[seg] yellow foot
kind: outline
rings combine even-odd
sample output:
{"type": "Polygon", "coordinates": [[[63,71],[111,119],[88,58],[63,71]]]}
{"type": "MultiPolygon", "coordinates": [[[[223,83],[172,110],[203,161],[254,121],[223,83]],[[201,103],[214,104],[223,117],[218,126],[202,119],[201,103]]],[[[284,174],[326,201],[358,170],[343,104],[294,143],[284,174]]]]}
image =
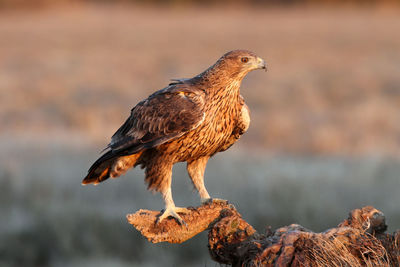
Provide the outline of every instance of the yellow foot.
{"type": "Polygon", "coordinates": [[[224,203],[224,204],[228,203],[228,201],[223,199],[215,198],[204,198],[206,199],[201,199],[201,203],[202,205],[205,204],[211,203],[210,204],[214,202],[215,203],[224,203]]]}
{"type": "Polygon", "coordinates": [[[178,215],[178,213],[182,213],[185,214],[190,212],[190,210],[186,208],[178,207],[169,207],[162,211],[161,210],[160,216],[157,218],[156,223],[156,224],[160,223],[165,219],[171,216],[172,217],[176,219],[180,225],[185,225],[187,228],[187,225],[185,221],[178,215]]]}

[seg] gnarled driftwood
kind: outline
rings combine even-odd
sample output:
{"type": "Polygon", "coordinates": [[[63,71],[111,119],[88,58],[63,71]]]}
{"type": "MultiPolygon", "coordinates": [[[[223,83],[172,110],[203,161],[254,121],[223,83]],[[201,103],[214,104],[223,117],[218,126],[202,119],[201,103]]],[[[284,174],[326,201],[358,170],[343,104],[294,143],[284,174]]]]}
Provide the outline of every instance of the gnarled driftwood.
{"type": "Polygon", "coordinates": [[[191,208],[191,212],[181,215],[187,226],[183,226],[173,219],[165,220],[158,224],[155,224],[159,211],[140,210],[134,214],[127,215],[128,221],[150,241],[154,243],[161,242],[180,243],[185,241],[205,230],[209,231],[208,236],[209,248],[211,256],[217,262],[234,266],[400,266],[400,230],[393,234],[387,234],[384,214],[378,210],[370,206],[351,211],[349,217],[336,227],[321,233],[315,233],[299,225],[294,224],[280,228],[265,234],[259,234],[242,218],[233,205],[222,201],[213,201],[196,208],[191,208]]]}

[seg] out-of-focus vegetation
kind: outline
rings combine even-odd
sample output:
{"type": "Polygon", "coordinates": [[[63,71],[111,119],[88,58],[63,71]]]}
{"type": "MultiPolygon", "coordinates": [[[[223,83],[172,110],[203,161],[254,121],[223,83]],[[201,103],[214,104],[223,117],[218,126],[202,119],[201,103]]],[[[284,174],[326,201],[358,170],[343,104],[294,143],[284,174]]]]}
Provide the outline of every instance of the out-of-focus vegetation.
{"type": "MultiPolygon", "coordinates": [[[[252,50],[268,61],[269,72],[252,72],[243,82],[242,93],[252,112],[252,124],[248,133],[230,150],[212,159],[206,172],[206,183],[212,196],[228,199],[234,203],[247,221],[262,231],[261,227],[270,224],[273,228],[296,222],[316,231],[328,228],[342,220],[346,211],[366,205],[372,205],[386,213],[392,231],[400,227],[399,194],[400,125],[399,120],[400,92],[400,39],[397,34],[400,24],[399,10],[395,8],[304,8],[256,7],[229,4],[227,8],[144,6],[136,3],[113,5],[82,4],[78,0],[73,5],[67,4],[39,9],[4,9],[0,11],[0,196],[0,266],[157,266],[161,264],[175,266],[215,266],[208,258],[205,237],[201,235],[182,245],[151,245],[126,223],[124,216],[141,208],[162,209],[161,198],[146,191],[141,170],[130,172],[124,177],[96,186],[81,187],[80,181],[116,129],[121,125],[134,105],[154,91],[165,86],[171,78],[190,77],[205,69],[226,51],[241,48],[252,50]]],[[[192,190],[183,165],[174,168],[173,191],[178,206],[197,205],[198,197],[192,190]]]]}
{"type": "MultiPolygon", "coordinates": [[[[161,197],[148,192],[143,182],[143,173],[140,169],[132,171],[117,180],[109,180],[98,186],[80,186],[80,180],[97,151],[78,144],[19,144],[15,142],[1,142],[2,152],[0,160],[0,212],[2,216],[0,227],[0,266],[161,266],[216,266],[209,258],[207,247],[207,235],[203,233],[180,245],[148,243],[126,220],[125,215],[143,208],[157,210],[163,207],[161,197]]],[[[315,231],[321,231],[335,226],[344,219],[348,210],[367,205],[374,205],[385,212],[391,232],[400,227],[400,214],[398,206],[400,199],[398,192],[400,167],[397,161],[390,161],[380,158],[329,158],[286,156],[267,156],[233,149],[210,160],[206,175],[206,184],[212,196],[230,200],[242,214],[262,234],[266,225],[271,225],[272,229],[293,223],[297,223],[315,231]]],[[[176,203],[181,206],[198,205],[199,199],[188,178],[184,164],[174,167],[173,190],[176,203]]]]}

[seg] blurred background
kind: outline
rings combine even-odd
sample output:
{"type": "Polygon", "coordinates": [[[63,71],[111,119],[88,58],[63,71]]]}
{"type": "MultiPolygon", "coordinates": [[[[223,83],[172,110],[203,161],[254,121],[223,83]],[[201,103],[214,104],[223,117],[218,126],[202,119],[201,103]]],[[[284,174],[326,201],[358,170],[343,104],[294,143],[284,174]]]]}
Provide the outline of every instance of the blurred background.
{"type": "MultiPolygon", "coordinates": [[[[305,1],[297,0],[251,1],[206,1],[184,0],[156,1],[0,0],[0,266],[218,266],[208,257],[206,232],[180,245],[151,244],[126,222],[125,215],[141,208],[159,210],[164,207],[161,198],[145,190],[143,170],[134,170],[118,180],[107,181],[98,186],[81,186],[81,180],[117,128],[124,122],[133,106],[151,93],[166,86],[171,78],[192,77],[210,66],[225,52],[238,48],[252,50],[268,62],[269,72],[252,72],[244,80],[241,91],[252,113],[252,126],[238,143],[226,152],[218,154],[210,161],[206,171],[206,185],[212,196],[227,199],[235,205],[247,221],[263,233],[266,226],[277,227],[297,223],[317,232],[338,225],[351,209],[371,204],[386,214],[390,232],[400,228],[400,36],[400,6],[398,1],[305,1]]],[[[181,206],[198,205],[199,199],[188,178],[184,163],[174,167],[173,192],[176,204],[181,206]]]]}

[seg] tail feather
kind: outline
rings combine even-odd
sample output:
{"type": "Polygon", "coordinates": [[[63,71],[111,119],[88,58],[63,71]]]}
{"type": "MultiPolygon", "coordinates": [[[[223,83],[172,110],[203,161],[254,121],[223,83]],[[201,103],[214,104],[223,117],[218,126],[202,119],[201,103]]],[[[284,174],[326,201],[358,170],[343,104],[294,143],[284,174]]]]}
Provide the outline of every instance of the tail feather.
{"type": "Polygon", "coordinates": [[[83,179],[82,184],[82,185],[91,184],[95,184],[95,185],[109,178],[110,176],[110,171],[114,157],[111,151],[109,151],[103,155],[93,163],[88,172],[87,176],[83,179]]]}
{"type": "Polygon", "coordinates": [[[122,155],[115,155],[112,151],[108,151],[108,152],[101,156],[89,169],[88,174],[82,181],[82,185],[91,184],[95,185],[109,178],[109,177],[116,178],[124,174],[126,171],[135,166],[142,152],[136,154],[128,155],[120,156],[122,155]]]}

